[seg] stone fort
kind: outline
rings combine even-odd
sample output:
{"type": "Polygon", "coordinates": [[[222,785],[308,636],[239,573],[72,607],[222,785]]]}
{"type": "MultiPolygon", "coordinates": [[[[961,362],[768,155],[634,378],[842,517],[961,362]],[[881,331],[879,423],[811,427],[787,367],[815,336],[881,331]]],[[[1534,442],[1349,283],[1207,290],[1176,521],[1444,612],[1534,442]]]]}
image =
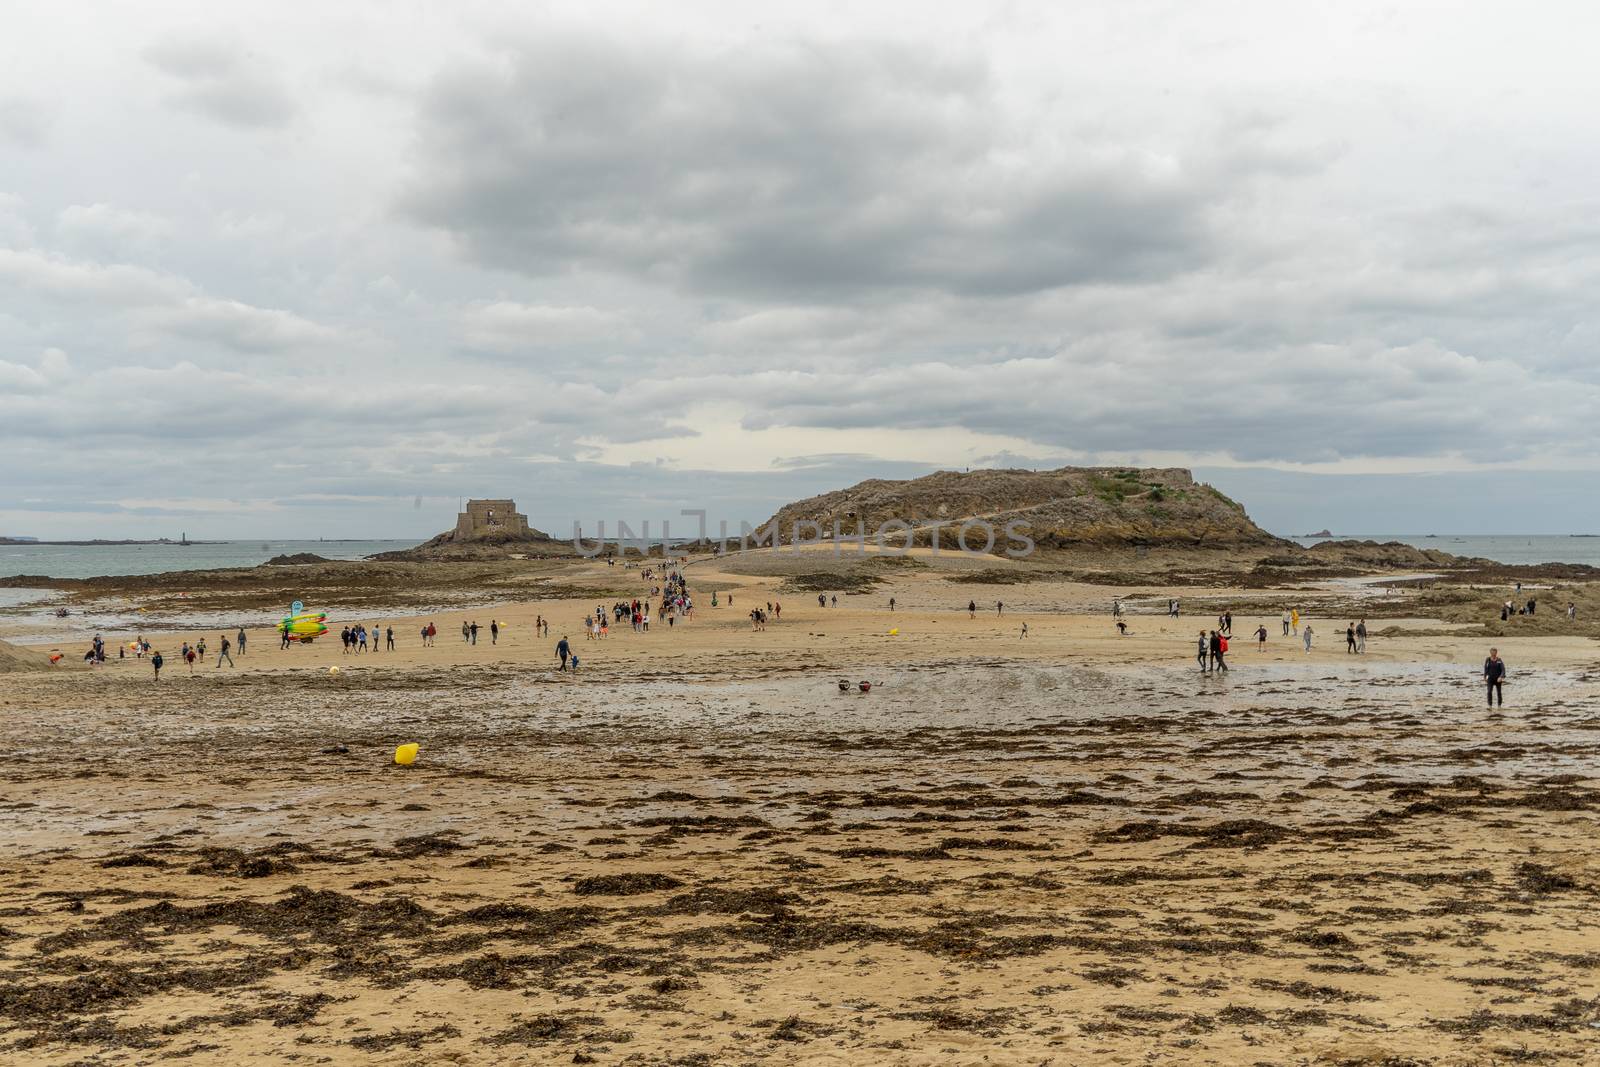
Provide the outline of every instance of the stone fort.
{"type": "Polygon", "coordinates": [[[477,500],[466,501],[465,510],[458,515],[455,531],[455,540],[469,540],[490,537],[525,537],[531,532],[526,516],[516,511],[514,501],[509,499],[477,500]]]}

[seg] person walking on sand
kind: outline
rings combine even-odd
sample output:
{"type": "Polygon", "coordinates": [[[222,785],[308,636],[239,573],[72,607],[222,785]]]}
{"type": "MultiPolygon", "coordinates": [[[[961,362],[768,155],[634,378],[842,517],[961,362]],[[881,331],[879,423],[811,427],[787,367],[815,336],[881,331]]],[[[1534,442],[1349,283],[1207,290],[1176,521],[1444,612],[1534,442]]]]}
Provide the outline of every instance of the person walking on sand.
{"type": "Polygon", "coordinates": [[[997,615],[1003,614],[1003,602],[997,601],[996,607],[997,611],[997,615]]]}
{"type": "Polygon", "coordinates": [[[1313,631],[1311,626],[1308,622],[1303,631],[1303,640],[1306,654],[1308,654],[1312,651],[1313,635],[1313,631]]]}
{"type": "Polygon", "coordinates": [[[1210,635],[1210,647],[1213,669],[1218,672],[1227,672],[1228,668],[1225,661],[1225,654],[1228,649],[1227,637],[1214,630],[1210,635]]]}
{"type": "Polygon", "coordinates": [[[247,637],[246,632],[242,626],[238,631],[236,644],[238,653],[241,657],[245,655],[246,651],[246,641],[247,637]]]}
{"type": "Polygon", "coordinates": [[[891,613],[895,611],[896,603],[896,597],[890,597],[888,603],[891,613]]]}
{"type": "Polygon", "coordinates": [[[976,610],[976,605],[974,600],[969,600],[968,610],[969,612],[969,618],[975,618],[976,610]]]}
{"type": "Polygon", "coordinates": [[[1291,636],[1291,612],[1286,609],[1282,615],[1282,636],[1291,636]]]}
{"type": "Polygon", "coordinates": [[[496,619],[491,619],[490,630],[492,646],[497,644],[500,628],[496,619]]]}
{"type": "Polygon", "coordinates": [[[564,635],[558,642],[556,646],[556,654],[560,661],[560,666],[559,670],[563,672],[567,671],[567,667],[568,661],[571,656],[571,648],[567,637],[564,635]]]}
{"type": "Polygon", "coordinates": [[[1268,635],[1267,628],[1263,622],[1257,629],[1256,634],[1258,645],[1258,651],[1264,651],[1268,635]]]}
{"type": "Polygon", "coordinates": [[[216,667],[220,670],[223,660],[227,660],[229,666],[234,668],[234,663],[230,653],[231,645],[228,637],[225,633],[221,638],[219,653],[219,658],[216,667]]]}
{"type": "Polygon", "coordinates": [[[1503,707],[1503,684],[1507,674],[1506,663],[1499,657],[1497,648],[1491,648],[1488,658],[1484,661],[1483,675],[1487,688],[1487,702],[1490,707],[1496,706],[1497,698],[1499,705],[1503,707]]]}
{"type": "Polygon", "coordinates": [[[386,650],[391,652],[395,650],[394,631],[393,626],[391,625],[386,628],[385,634],[386,636],[386,650]]]}
{"type": "Polygon", "coordinates": [[[1357,644],[1355,627],[1353,621],[1347,624],[1346,636],[1347,642],[1347,654],[1355,654],[1357,644]]]}
{"type": "Polygon", "coordinates": [[[1021,627],[1020,637],[1024,639],[1028,636],[1029,628],[1027,622],[1024,622],[1021,627]]]}
{"type": "Polygon", "coordinates": [[[1298,609],[1293,609],[1290,614],[1291,616],[1291,622],[1292,632],[1299,633],[1300,614],[1298,609]]]}
{"type": "Polygon", "coordinates": [[[1119,598],[1114,598],[1112,602],[1112,612],[1113,618],[1121,618],[1123,614],[1123,610],[1121,602],[1119,598]]]}
{"type": "Polygon", "coordinates": [[[1198,636],[1197,651],[1197,660],[1199,664],[1201,673],[1209,673],[1209,644],[1207,632],[1201,629],[1198,636]]]}
{"type": "Polygon", "coordinates": [[[1356,651],[1359,654],[1364,654],[1366,646],[1367,632],[1367,627],[1364,618],[1359,620],[1356,626],[1356,640],[1357,644],[1356,651]]]}
{"type": "Polygon", "coordinates": [[[469,643],[475,647],[479,628],[475,620],[470,623],[468,630],[469,636],[469,643]]]}
{"type": "Polygon", "coordinates": [[[160,652],[156,651],[151,658],[151,662],[154,672],[155,681],[159,682],[160,672],[164,663],[163,658],[160,652]]]}

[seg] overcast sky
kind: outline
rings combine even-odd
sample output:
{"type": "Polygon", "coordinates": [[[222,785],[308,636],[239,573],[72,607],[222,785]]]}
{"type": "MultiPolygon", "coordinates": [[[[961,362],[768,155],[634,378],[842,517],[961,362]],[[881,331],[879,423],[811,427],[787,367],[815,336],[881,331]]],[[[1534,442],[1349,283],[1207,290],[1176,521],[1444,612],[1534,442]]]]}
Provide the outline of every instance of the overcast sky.
{"type": "Polygon", "coordinates": [[[784,500],[859,480],[953,467],[1104,462],[1197,466],[1271,527],[1559,532],[1597,525],[1592,495],[1600,443],[1600,216],[1597,206],[1600,7],[1573,3],[837,3],[66,3],[8,0],[0,71],[0,532],[44,536],[422,536],[450,526],[459,496],[514,496],[539,526],[675,516],[682,506],[756,521],[784,500]]]}

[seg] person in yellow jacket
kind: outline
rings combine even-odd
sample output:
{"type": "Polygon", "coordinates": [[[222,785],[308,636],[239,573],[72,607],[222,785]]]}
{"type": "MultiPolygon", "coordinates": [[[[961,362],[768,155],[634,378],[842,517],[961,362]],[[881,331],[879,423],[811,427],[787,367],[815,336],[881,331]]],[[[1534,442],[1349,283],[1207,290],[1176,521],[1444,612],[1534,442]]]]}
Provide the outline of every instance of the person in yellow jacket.
{"type": "Polygon", "coordinates": [[[1299,625],[1300,615],[1297,609],[1291,610],[1291,633],[1298,633],[1299,629],[1299,625]]]}

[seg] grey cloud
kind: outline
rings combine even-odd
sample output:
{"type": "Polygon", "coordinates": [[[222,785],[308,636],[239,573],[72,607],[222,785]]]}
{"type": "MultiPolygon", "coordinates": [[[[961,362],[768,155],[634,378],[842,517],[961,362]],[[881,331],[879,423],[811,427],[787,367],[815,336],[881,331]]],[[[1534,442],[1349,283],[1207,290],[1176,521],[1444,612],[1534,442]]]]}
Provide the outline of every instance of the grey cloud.
{"type": "Polygon", "coordinates": [[[884,44],[755,46],[746,51],[695,55],[663,42],[653,48],[558,36],[512,48],[503,62],[457,67],[431,87],[419,118],[418,176],[400,205],[405,216],[449,232],[480,262],[536,275],[587,267],[658,280],[708,293],[830,299],[879,287],[985,294],[1021,293],[1068,285],[1166,277],[1209,261],[1217,239],[1208,212],[1243,186],[1255,155],[1229,160],[1224,149],[1161,156],[1072,128],[1073,114],[1010,115],[984,63],[938,60],[908,48],[884,44]]]}
{"type": "Polygon", "coordinates": [[[1305,346],[1270,354],[1270,362],[1215,357],[1204,345],[1186,345],[1156,336],[1128,334],[1089,347],[1045,357],[970,364],[935,363],[900,367],[775,371],[673,382],[672,388],[744,405],[748,429],[782,425],[845,429],[964,427],[1076,452],[1220,452],[1245,461],[1321,462],[1363,457],[1436,455],[1442,444],[1478,462],[1504,461],[1564,439],[1577,456],[1600,409],[1600,387],[1569,380],[1554,394],[1545,382],[1530,380],[1515,363],[1479,360],[1424,343],[1410,348],[1305,346]],[[1539,412],[1538,418],[1506,418],[1507,411],[1539,412]]]}
{"type": "Polygon", "coordinates": [[[39,149],[44,147],[48,141],[51,124],[44,105],[35,100],[20,96],[0,96],[0,138],[15,146],[26,149],[39,149]]]}
{"type": "MultiPolygon", "coordinates": [[[[1424,64],[1392,68],[1393,86],[1360,87],[1324,70],[1262,93],[1260,57],[1223,40],[1207,65],[1138,71],[1147,27],[1129,14],[1120,53],[1081,19],[1058,64],[1045,34],[1018,47],[1018,25],[999,14],[962,38],[928,24],[876,42],[854,12],[796,17],[821,31],[727,28],[716,45],[663,6],[623,33],[606,14],[589,17],[596,36],[553,29],[548,11],[504,16],[487,42],[410,13],[348,16],[363,45],[306,36],[290,14],[247,38],[202,38],[206,21],[136,16],[158,45],[50,85],[45,59],[26,76],[49,106],[0,107],[0,149],[23,140],[0,196],[0,439],[13,461],[0,510],[26,497],[101,499],[108,456],[127,499],[273,499],[304,516],[306,492],[357,497],[517,493],[546,524],[583,512],[668,512],[702,492],[744,502],[730,516],[760,518],[776,500],[903,468],[856,455],[882,430],[937,465],[1041,457],[1224,457],[1231,462],[1543,463],[1593,466],[1600,391],[1600,233],[1579,99],[1486,69],[1481,104],[1464,123],[1458,84],[1428,83],[1424,64]],[[788,429],[791,455],[753,476],[589,463],[594,456],[714,455],[728,467],[768,463],[773,445],[740,429],[788,429]],[[318,101],[317,121],[260,144],[148,111],[149,80],[176,105],[243,130],[292,127],[297,99],[318,101]],[[266,457],[211,473],[196,456],[266,457]],[[72,354],[68,368],[38,355],[54,345],[72,354]]],[[[1203,39],[1218,16],[1178,6],[1163,39],[1203,39]]],[[[41,42],[39,57],[73,45],[64,36],[41,42]]]]}
{"type": "Polygon", "coordinates": [[[193,40],[166,40],[144,50],[145,60],[180,83],[168,99],[176,106],[230,126],[244,128],[277,129],[288,125],[299,111],[284,79],[275,66],[259,55],[224,42],[193,40]]]}

